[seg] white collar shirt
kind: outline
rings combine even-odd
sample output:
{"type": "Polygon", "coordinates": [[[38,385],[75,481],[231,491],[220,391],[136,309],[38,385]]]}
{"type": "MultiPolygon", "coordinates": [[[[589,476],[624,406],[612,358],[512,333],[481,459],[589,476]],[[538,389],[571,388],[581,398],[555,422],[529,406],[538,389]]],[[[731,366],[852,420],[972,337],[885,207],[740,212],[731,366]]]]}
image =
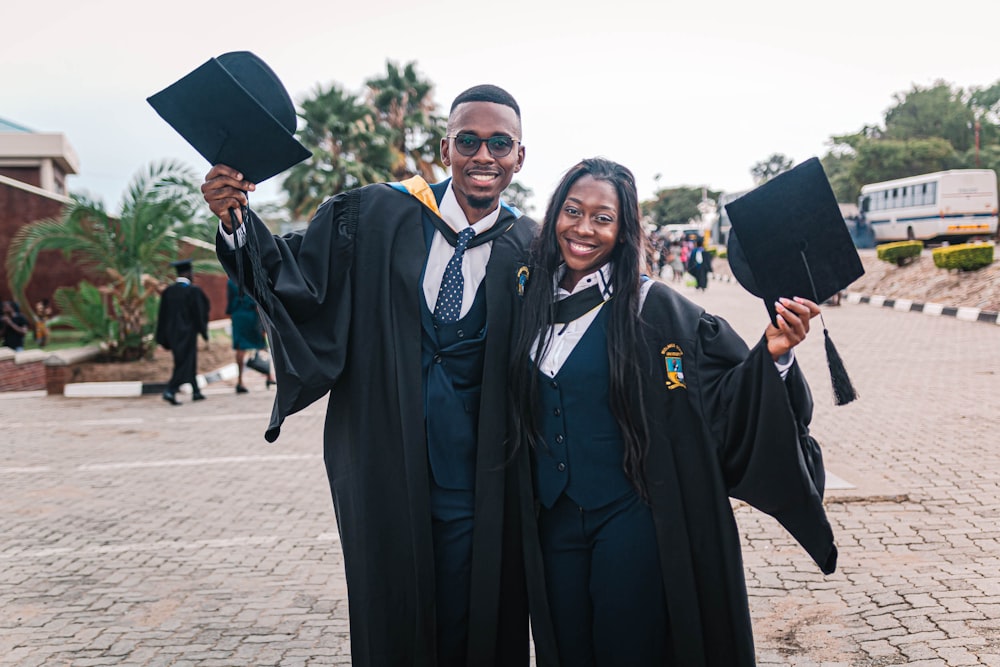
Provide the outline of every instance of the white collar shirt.
{"type": "MultiPolygon", "coordinates": [[[[572,291],[568,291],[558,286],[561,279],[565,272],[565,264],[560,268],[555,278],[555,292],[557,300],[562,300],[593,285],[600,285],[604,294],[604,302],[573,321],[564,325],[559,324],[554,328],[549,346],[541,362],[535,365],[546,377],[555,377],[612,294],[611,277],[612,264],[608,263],[579,281],[572,291]]],[[[781,360],[773,362],[781,378],[785,379],[795,358],[793,348],[781,360]]],[[[641,286],[639,308],[640,312],[653,281],[645,280],[641,286]]]]}
{"type": "MultiPolygon", "coordinates": [[[[426,263],[423,281],[424,296],[429,310],[433,311],[446,267],[454,253],[454,248],[439,231],[435,230],[426,263]]],[[[462,270],[464,281],[462,306],[459,317],[464,317],[470,310],[477,291],[485,277],[487,265],[491,255],[492,241],[466,250],[462,262],[462,270]]],[[[438,207],[442,218],[453,231],[459,232],[469,226],[469,222],[458,202],[453,190],[451,181],[438,207]]],[[[477,235],[490,230],[499,218],[500,210],[499,206],[482,219],[471,225],[477,235]]]]}
{"type": "Polygon", "coordinates": [[[603,306],[611,296],[611,264],[608,263],[592,273],[582,278],[570,292],[558,286],[567,268],[563,265],[556,273],[554,286],[556,299],[562,300],[594,285],[600,285],[605,301],[572,322],[556,325],[551,333],[550,343],[541,362],[536,364],[539,370],[547,377],[555,377],[597,316],[603,306]]]}

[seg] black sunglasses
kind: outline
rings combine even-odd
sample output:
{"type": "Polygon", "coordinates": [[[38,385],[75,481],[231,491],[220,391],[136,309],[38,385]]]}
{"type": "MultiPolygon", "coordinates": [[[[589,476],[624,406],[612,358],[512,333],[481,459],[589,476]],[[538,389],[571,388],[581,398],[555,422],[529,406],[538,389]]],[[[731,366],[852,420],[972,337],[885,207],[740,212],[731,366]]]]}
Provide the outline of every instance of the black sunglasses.
{"type": "Polygon", "coordinates": [[[456,149],[461,155],[469,157],[476,155],[482,143],[486,143],[489,153],[496,158],[504,157],[510,154],[518,140],[504,135],[497,135],[484,139],[472,134],[462,133],[455,135],[447,135],[454,140],[456,149]]]}

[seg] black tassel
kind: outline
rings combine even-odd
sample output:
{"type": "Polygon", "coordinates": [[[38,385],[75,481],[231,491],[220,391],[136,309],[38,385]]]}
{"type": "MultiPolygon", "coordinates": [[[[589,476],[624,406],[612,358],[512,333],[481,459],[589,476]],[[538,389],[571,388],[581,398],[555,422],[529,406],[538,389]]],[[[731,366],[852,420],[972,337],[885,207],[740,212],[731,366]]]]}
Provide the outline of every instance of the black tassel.
{"type": "MultiPolygon", "coordinates": [[[[237,274],[238,293],[241,297],[245,292],[246,269],[244,262],[244,257],[249,263],[249,274],[252,279],[253,287],[251,298],[268,312],[270,308],[269,278],[262,264],[259,241],[252,231],[249,221],[250,209],[248,205],[241,209],[243,220],[246,226],[243,231],[243,244],[238,244],[240,239],[236,238],[237,244],[235,259],[237,274]]],[[[235,210],[229,209],[231,223],[235,236],[239,224],[235,210]]]]}
{"type": "MultiPolygon", "coordinates": [[[[253,282],[254,293],[251,295],[259,306],[263,308],[265,312],[271,313],[270,300],[270,279],[263,266],[260,248],[260,241],[249,225],[246,230],[246,242],[245,246],[250,266],[250,271],[253,282]]],[[[249,205],[243,209],[244,221],[249,221],[250,210],[249,205]]]]}
{"type": "MultiPolygon", "coordinates": [[[[836,405],[844,405],[853,401],[857,398],[857,394],[850,380],[843,362],[830,337],[821,311],[819,315],[823,327],[827,360],[832,382],[836,405]]],[[[800,255],[812,288],[814,301],[819,303],[814,281],[804,250],[800,250],[800,255]]]]}
{"type": "Polygon", "coordinates": [[[239,243],[238,233],[239,221],[237,217],[235,209],[230,208],[229,211],[231,227],[236,246],[234,255],[237,275],[236,280],[238,288],[238,297],[242,297],[245,293],[245,278],[243,262],[243,250],[239,243]]]}
{"type": "Polygon", "coordinates": [[[844,405],[853,401],[857,398],[857,394],[851,382],[841,358],[826,328],[824,328],[825,345],[828,364],[830,371],[836,405],[844,405]]]}

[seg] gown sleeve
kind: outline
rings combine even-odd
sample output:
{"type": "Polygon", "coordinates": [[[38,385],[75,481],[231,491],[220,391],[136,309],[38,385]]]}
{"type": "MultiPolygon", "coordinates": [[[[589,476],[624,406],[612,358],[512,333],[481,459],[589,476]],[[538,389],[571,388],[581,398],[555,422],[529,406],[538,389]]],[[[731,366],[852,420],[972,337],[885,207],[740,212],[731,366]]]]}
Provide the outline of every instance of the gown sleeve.
{"type": "MultiPolygon", "coordinates": [[[[303,409],[327,393],[343,372],[347,351],[352,303],[352,273],[354,241],[358,218],[358,191],[349,191],[327,200],[317,211],[306,230],[282,236],[273,235],[256,215],[250,212],[246,233],[254,235],[260,252],[260,262],[267,277],[268,303],[258,303],[267,333],[277,385],[277,394],[265,438],[272,443],[278,436],[285,417],[303,409]]],[[[217,255],[231,277],[236,275],[236,252],[229,247],[219,234],[217,238],[217,255]]],[[[244,283],[249,294],[254,294],[253,275],[248,261],[243,261],[244,283]]]]}
{"type": "Polygon", "coordinates": [[[826,575],[835,571],[837,555],[832,532],[822,504],[825,475],[820,447],[809,431],[813,404],[808,384],[795,361],[784,380],[780,377],[763,338],[747,353],[746,346],[736,332],[722,319],[703,314],[699,327],[699,399],[713,439],[717,443],[719,460],[730,496],[743,501],[777,519],[804,548],[826,575]]]}

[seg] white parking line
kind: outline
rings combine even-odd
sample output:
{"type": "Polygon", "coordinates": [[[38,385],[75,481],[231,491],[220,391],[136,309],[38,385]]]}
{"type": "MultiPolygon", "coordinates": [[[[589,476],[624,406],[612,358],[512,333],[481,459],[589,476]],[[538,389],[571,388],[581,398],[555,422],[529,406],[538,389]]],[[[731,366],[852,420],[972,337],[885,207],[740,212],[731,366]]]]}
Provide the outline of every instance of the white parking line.
{"type": "Polygon", "coordinates": [[[245,456],[175,459],[147,461],[133,461],[86,464],[78,466],[76,470],[88,472],[130,469],[153,468],[180,466],[196,466],[221,464],[271,462],[313,460],[322,460],[322,456],[316,455],[264,455],[262,456],[245,456]]]}
{"type": "MultiPolygon", "coordinates": [[[[96,556],[121,553],[131,553],[143,551],[177,551],[210,548],[220,549],[226,548],[269,545],[283,540],[296,539],[287,537],[271,536],[244,536],[232,538],[220,538],[190,541],[183,541],[164,540],[151,542],[93,545],[66,547],[55,547],[39,549],[11,549],[0,553],[0,560],[11,560],[16,558],[33,559],[70,554],[77,556],[96,556]]],[[[335,533],[321,533],[313,539],[320,542],[339,542],[339,534],[335,533]]],[[[307,537],[296,541],[308,541],[307,537]]]]}

